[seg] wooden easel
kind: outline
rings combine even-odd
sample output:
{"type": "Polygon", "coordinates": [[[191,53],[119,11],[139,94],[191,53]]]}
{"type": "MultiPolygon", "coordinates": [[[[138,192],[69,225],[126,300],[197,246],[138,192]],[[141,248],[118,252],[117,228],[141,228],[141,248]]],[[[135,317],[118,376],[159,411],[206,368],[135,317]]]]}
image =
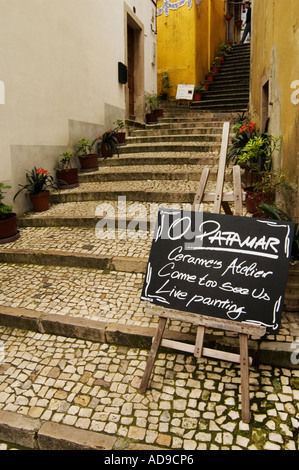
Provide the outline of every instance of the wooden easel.
{"type": "MultiPolygon", "coordinates": [[[[246,423],[250,422],[249,366],[253,362],[248,353],[248,337],[251,335],[256,337],[260,337],[264,335],[266,331],[266,327],[255,325],[248,325],[244,323],[228,320],[224,320],[192,313],[163,308],[163,307],[151,305],[147,310],[151,313],[160,317],[140,387],[140,392],[144,394],[147,389],[150,378],[159,347],[162,346],[194,354],[195,358],[208,357],[240,364],[241,380],[242,421],[246,423]],[[204,347],[205,327],[220,329],[227,331],[238,333],[239,337],[240,354],[230,353],[204,347]],[[189,322],[197,327],[197,331],[195,345],[185,343],[171,340],[163,339],[164,332],[168,319],[189,322]]],[[[193,210],[198,210],[201,203],[214,201],[213,213],[220,213],[222,205],[226,214],[232,214],[228,202],[234,202],[235,210],[235,215],[242,215],[242,202],[241,175],[239,166],[234,166],[233,171],[233,175],[234,189],[233,193],[223,194],[223,190],[230,125],[227,121],[223,128],[222,142],[215,193],[205,193],[205,188],[208,180],[209,172],[208,168],[204,168],[194,201],[193,210]]]]}

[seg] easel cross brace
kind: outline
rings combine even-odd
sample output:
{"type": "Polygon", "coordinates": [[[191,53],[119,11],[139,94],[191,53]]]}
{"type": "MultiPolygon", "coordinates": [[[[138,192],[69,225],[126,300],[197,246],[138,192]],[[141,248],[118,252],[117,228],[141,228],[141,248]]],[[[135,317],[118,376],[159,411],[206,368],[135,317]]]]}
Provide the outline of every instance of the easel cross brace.
{"type": "MultiPolygon", "coordinates": [[[[224,320],[206,316],[164,308],[152,305],[147,310],[152,314],[158,315],[160,317],[155,335],[152,342],[152,345],[140,387],[140,393],[146,392],[156,357],[160,346],[178,350],[193,354],[196,358],[207,357],[236,363],[240,365],[241,381],[241,391],[242,421],[246,423],[250,423],[249,365],[253,362],[248,353],[248,336],[262,337],[266,331],[265,327],[257,325],[251,325],[229,320],[224,320]],[[239,340],[240,354],[231,353],[212,349],[204,347],[205,327],[220,329],[234,332],[239,334],[239,340]],[[165,330],[168,319],[189,322],[197,327],[197,333],[194,345],[162,338],[165,330]]],[[[232,214],[228,202],[234,202],[235,210],[235,215],[242,215],[242,203],[243,199],[242,194],[240,166],[233,166],[233,173],[234,191],[224,197],[223,191],[228,143],[230,126],[230,122],[225,122],[223,128],[222,142],[219,163],[216,187],[216,191],[213,195],[214,204],[213,213],[220,213],[222,205],[226,213],[232,214]]],[[[209,175],[209,168],[204,168],[196,195],[194,200],[193,209],[197,211],[202,201],[212,201],[212,194],[206,195],[205,190],[209,175]]]]}

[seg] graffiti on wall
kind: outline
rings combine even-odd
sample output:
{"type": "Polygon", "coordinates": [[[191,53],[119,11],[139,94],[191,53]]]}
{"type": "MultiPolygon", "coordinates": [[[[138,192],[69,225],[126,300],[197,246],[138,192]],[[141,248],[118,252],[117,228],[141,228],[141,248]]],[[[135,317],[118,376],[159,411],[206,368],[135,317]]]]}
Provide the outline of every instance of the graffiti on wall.
{"type": "Polygon", "coordinates": [[[297,105],[299,104],[299,80],[296,80],[291,83],[291,89],[295,89],[295,90],[291,95],[291,100],[292,104],[297,105]]]}
{"type": "Polygon", "coordinates": [[[164,11],[165,16],[168,16],[170,10],[177,10],[181,7],[182,7],[186,4],[187,4],[189,9],[191,9],[193,1],[194,0],[179,0],[175,1],[165,0],[163,2],[163,6],[157,10],[157,16],[159,16],[163,14],[164,11]]]}

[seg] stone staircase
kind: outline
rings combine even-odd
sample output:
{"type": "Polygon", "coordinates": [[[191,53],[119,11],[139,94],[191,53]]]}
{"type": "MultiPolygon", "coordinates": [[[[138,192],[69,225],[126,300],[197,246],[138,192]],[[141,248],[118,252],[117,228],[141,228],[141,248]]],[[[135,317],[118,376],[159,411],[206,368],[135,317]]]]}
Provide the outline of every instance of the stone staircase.
{"type": "MultiPolygon", "coordinates": [[[[2,266],[0,300],[0,323],[17,326],[20,319],[30,316],[29,326],[39,329],[42,323],[41,316],[54,314],[50,332],[57,332],[54,322],[58,320],[60,330],[62,321],[80,323],[84,318],[86,329],[89,320],[95,321],[103,333],[102,337],[108,340],[107,331],[123,329],[119,341],[134,340],[136,331],[139,345],[140,337],[149,346],[152,332],[147,329],[156,325],[158,319],[149,317],[140,296],[157,214],[159,207],[175,207],[190,209],[197,189],[203,167],[207,166],[211,169],[207,191],[214,190],[221,144],[223,123],[233,118],[234,114],[193,110],[170,103],[164,118],[156,125],[149,125],[131,131],[125,146],[119,147],[120,155],[99,163],[99,170],[92,173],[80,173],[80,187],[51,193],[51,209],[42,213],[29,213],[19,218],[21,237],[15,243],[0,246],[0,262],[2,266]]],[[[175,333],[192,333],[192,326],[176,325],[175,333]]],[[[225,190],[230,191],[232,187],[231,169],[227,169],[225,190]]],[[[202,207],[206,211],[211,210],[212,205],[207,203],[202,207]]],[[[50,323],[46,322],[42,329],[49,328],[50,323]]],[[[82,335],[82,329],[75,334],[72,328],[72,334],[82,335]]],[[[118,341],[116,332],[112,341],[118,341]]]]}
{"type": "MultiPolygon", "coordinates": [[[[199,362],[190,356],[183,358],[181,353],[160,354],[151,388],[145,396],[138,391],[158,319],[148,314],[140,298],[158,207],[191,207],[203,167],[209,166],[211,173],[210,189],[214,188],[220,147],[223,122],[232,118],[230,113],[205,112],[170,106],[164,119],[157,124],[132,131],[125,146],[120,147],[120,156],[101,162],[99,170],[93,173],[80,173],[80,187],[51,194],[51,208],[45,213],[29,213],[19,218],[21,236],[16,242],[0,246],[0,442],[13,442],[27,448],[47,449],[101,449],[105,450],[194,449],[218,437],[222,424],[225,435],[235,429],[239,414],[231,409],[236,398],[231,393],[238,394],[237,371],[233,366],[203,359],[199,362]],[[219,422],[216,426],[214,412],[201,416],[201,410],[209,411],[215,400],[219,401],[219,422]],[[228,382],[225,406],[220,401],[224,383],[228,382]],[[5,361],[1,364],[1,340],[5,348],[5,361]],[[223,383],[220,367],[224,367],[224,376],[223,383]],[[210,417],[203,429],[201,424],[210,417]]],[[[274,337],[261,341],[252,352],[264,363],[288,367],[291,343],[294,339],[289,319],[284,316],[278,341],[274,337]]],[[[194,343],[196,330],[188,323],[169,321],[165,338],[194,343]]],[[[206,339],[212,348],[238,349],[237,338],[222,332],[212,335],[207,330],[206,339]]],[[[225,189],[231,189],[231,173],[228,169],[225,189]]],[[[210,211],[210,204],[204,204],[204,210],[210,211]]]]}
{"type": "Polygon", "coordinates": [[[192,103],[190,107],[202,110],[216,110],[240,112],[248,109],[249,100],[250,66],[250,43],[248,44],[234,45],[231,52],[223,63],[218,74],[216,74],[214,80],[211,84],[208,91],[202,93],[202,101],[192,103]]]}

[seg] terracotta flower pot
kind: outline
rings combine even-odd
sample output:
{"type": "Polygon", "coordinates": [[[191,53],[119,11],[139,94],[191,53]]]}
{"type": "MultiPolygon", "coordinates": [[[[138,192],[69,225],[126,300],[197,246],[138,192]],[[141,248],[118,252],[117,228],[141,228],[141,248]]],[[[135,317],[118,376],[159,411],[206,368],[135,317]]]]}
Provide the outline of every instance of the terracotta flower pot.
{"type": "Polygon", "coordinates": [[[91,154],[84,157],[79,157],[80,167],[81,165],[81,170],[86,172],[95,171],[98,169],[98,155],[96,154],[91,154]]]}
{"type": "Polygon", "coordinates": [[[30,199],[36,212],[41,212],[45,211],[49,209],[49,204],[50,192],[48,191],[44,191],[46,192],[35,194],[29,194],[30,199]]]}
{"type": "Polygon", "coordinates": [[[193,101],[201,101],[202,97],[202,93],[200,92],[197,93],[196,91],[193,96],[193,101]]]}
{"type": "Polygon", "coordinates": [[[149,124],[157,123],[157,115],[154,113],[149,113],[147,114],[146,115],[146,123],[149,124]]]}
{"type": "Polygon", "coordinates": [[[247,211],[252,214],[259,212],[258,207],[260,204],[265,203],[269,204],[273,203],[274,197],[274,193],[255,193],[253,189],[254,188],[245,188],[246,196],[246,201],[245,199],[247,211]]]}
{"type": "Polygon", "coordinates": [[[212,72],[217,74],[218,72],[219,74],[219,68],[221,67],[217,66],[212,66],[211,68],[212,72]]]}
{"type": "Polygon", "coordinates": [[[159,108],[159,109],[154,110],[153,112],[156,116],[158,118],[162,118],[164,115],[164,110],[159,108]]]}
{"type": "Polygon", "coordinates": [[[101,146],[101,154],[102,158],[106,159],[107,158],[111,157],[111,149],[109,145],[105,143],[102,143],[101,146]]]}
{"type": "Polygon", "coordinates": [[[124,132],[119,132],[115,133],[115,135],[116,138],[118,143],[121,144],[125,142],[126,138],[126,133],[124,132]]]}
{"type": "Polygon", "coordinates": [[[214,75],[210,74],[207,74],[206,76],[206,80],[209,82],[213,82],[214,80],[214,75]]]}
{"type": "Polygon", "coordinates": [[[14,241],[20,237],[20,235],[17,228],[17,215],[14,213],[10,213],[6,219],[0,220],[0,244],[10,243],[10,242],[14,241]]]}
{"type": "Polygon", "coordinates": [[[78,169],[76,168],[70,168],[72,169],[62,170],[58,170],[56,171],[56,175],[58,182],[58,184],[60,189],[67,189],[77,187],[79,186],[78,177],[78,169]]]}

